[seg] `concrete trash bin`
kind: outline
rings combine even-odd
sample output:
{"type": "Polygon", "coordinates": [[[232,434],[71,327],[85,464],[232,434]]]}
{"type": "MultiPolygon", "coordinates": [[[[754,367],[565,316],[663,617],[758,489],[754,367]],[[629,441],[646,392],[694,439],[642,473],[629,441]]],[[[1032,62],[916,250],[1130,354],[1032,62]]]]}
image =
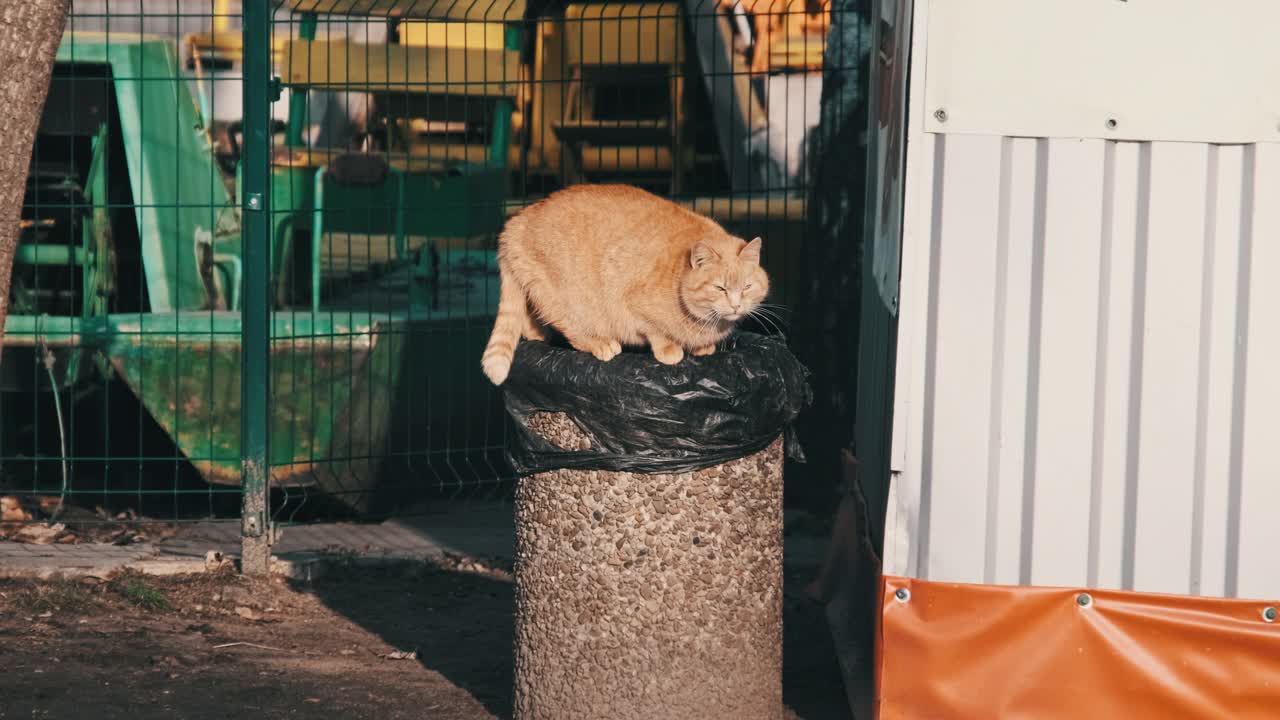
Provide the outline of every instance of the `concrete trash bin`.
{"type": "Polygon", "coordinates": [[[782,718],[782,521],[784,429],[809,399],[803,370],[779,341],[750,337],[747,351],[782,360],[772,377],[739,378],[741,359],[714,356],[671,369],[639,356],[621,356],[615,368],[534,342],[528,357],[518,355],[506,388],[507,406],[519,429],[511,456],[523,475],[516,490],[516,580],[515,715],[516,719],[775,720],[782,718]],[[726,442],[715,457],[698,457],[692,445],[664,441],[650,426],[670,429],[684,425],[687,436],[705,436],[720,421],[736,427],[747,450],[734,458],[726,442]],[[559,405],[547,372],[551,355],[601,373],[586,379],[574,371],[564,391],[573,399],[559,405]],[[772,387],[754,398],[789,396],[771,409],[740,402],[733,413],[723,408],[748,392],[747,379],[772,387]],[[641,394],[665,387],[673,401],[662,408],[651,397],[616,405],[633,383],[641,394]],[[636,455],[591,421],[633,428],[636,455]],[[700,402],[684,386],[714,387],[710,402],[700,402]],[[756,428],[731,417],[736,412],[769,418],[756,428]],[[610,392],[592,392],[600,384],[609,384],[610,392]]]}

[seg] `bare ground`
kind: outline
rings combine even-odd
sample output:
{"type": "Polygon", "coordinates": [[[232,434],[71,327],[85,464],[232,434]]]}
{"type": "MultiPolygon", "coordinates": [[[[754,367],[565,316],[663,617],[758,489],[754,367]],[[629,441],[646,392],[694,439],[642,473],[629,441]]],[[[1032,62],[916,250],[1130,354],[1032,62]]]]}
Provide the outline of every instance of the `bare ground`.
{"type": "MultiPolygon", "coordinates": [[[[416,564],[336,572],[307,585],[278,580],[252,581],[229,572],[172,578],[125,575],[112,580],[0,581],[0,718],[223,718],[236,711],[251,711],[256,718],[430,718],[437,720],[510,717],[513,590],[507,572],[478,565],[439,567],[416,564]]],[[[785,698],[795,717],[813,720],[848,718],[840,677],[820,609],[797,592],[809,574],[792,569],[787,573],[785,698]]]]}

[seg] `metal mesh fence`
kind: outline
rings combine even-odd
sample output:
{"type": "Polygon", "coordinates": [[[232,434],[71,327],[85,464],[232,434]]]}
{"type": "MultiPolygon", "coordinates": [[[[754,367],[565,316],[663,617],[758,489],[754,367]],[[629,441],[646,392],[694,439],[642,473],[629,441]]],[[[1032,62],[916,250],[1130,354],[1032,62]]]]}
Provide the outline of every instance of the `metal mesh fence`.
{"type": "Polygon", "coordinates": [[[238,0],[74,0],[33,157],[0,377],[0,458],[4,493],[37,518],[70,511],[108,520],[122,513],[164,520],[239,516],[243,458],[263,453],[272,489],[265,517],[281,523],[354,512],[368,517],[406,511],[434,497],[502,493],[508,479],[500,396],[478,370],[497,301],[496,237],[507,217],[556,189],[585,181],[640,185],[708,215],[743,237],[763,236],[776,313],[755,330],[784,331],[808,286],[813,165],[822,151],[820,102],[860,69],[865,47],[831,47],[833,15],[855,13],[858,3],[826,0],[713,0],[551,3],[522,0],[288,0],[251,8],[266,13],[255,31],[238,0]],[[244,348],[265,349],[265,366],[254,365],[244,348]],[[244,283],[259,271],[270,288],[244,283]],[[250,320],[266,328],[266,339],[253,336],[250,320]]]}
{"type": "Polygon", "coordinates": [[[66,24],[32,155],[10,294],[0,391],[0,488],[6,499],[6,519],[64,519],[75,531],[6,527],[4,534],[60,542],[131,537],[120,523],[148,517],[175,520],[232,514],[238,509],[238,430],[234,409],[223,404],[239,332],[225,312],[235,301],[234,247],[239,241],[234,197],[209,147],[205,115],[180,51],[182,33],[198,28],[226,28],[234,15],[222,2],[85,2],[75,2],[66,24]],[[91,526],[111,522],[105,538],[91,526]]]}

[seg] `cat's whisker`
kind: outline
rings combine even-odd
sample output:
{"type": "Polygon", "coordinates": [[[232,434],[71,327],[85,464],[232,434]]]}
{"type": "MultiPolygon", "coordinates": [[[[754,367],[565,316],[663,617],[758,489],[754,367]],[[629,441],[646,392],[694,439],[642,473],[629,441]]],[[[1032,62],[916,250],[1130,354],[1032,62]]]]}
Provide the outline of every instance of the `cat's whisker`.
{"type": "Polygon", "coordinates": [[[761,316],[767,318],[768,322],[772,323],[780,332],[782,332],[789,327],[789,324],[779,319],[773,317],[765,316],[761,316]]]}
{"type": "Polygon", "coordinates": [[[749,313],[749,316],[755,318],[773,332],[779,334],[783,334],[777,322],[761,311],[758,308],[749,313]]]}
{"type": "Polygon", "coordinates": [[[777,332],[781,332],[783,327],[789,325],[785,320],[772,311],[767,309],[757,307],[752,311],[751,316],[758,318],[763,322],[767,322],[773,326],[777,332]]]}
{"type": "Polygon", "coordinates": [[[782,313],[791,314],[791,309],[783,305],[764,303],[760,303],[756,307],[767,309],[776,313],[782,313]]]}
{"type": "Polygon", "coordinates": [[[713,308],[711,308],[708,315],[700,320],[699,330],[711,330],[720,321],[721,317],[718,311],[713,308]]]}
{"type": "Polygon", "coordinates": [[[780,329],[786,329],[789,325],[789,321],[776,313],[776,312],[770,310],[766,310],[762,313],[768,317],[778,325],[780,329]]]}
{"type": "Polygon", "coordinates": [[[766,313],[776,317],[780,317],[778,310],[772,307],[764,305],[758,305],[752,310],[756,311],[766,313]]]}

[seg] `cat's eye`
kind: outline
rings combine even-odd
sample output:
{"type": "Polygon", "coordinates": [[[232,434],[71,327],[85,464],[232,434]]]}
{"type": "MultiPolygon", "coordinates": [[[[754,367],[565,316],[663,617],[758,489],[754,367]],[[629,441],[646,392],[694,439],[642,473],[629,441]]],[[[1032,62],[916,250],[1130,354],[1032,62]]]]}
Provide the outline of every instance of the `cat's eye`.
{"type": "Polygon", "coordinates": [[[744,285],[743,290],[744,292],[751,289],[752,285],[748,283],[749,284],[744,285]]]}
{"type": "Polygon", "coordinates": [[[724,286],[718,285],[714,287],[718,290],[727,293],[727,289],[724,286]]]}

